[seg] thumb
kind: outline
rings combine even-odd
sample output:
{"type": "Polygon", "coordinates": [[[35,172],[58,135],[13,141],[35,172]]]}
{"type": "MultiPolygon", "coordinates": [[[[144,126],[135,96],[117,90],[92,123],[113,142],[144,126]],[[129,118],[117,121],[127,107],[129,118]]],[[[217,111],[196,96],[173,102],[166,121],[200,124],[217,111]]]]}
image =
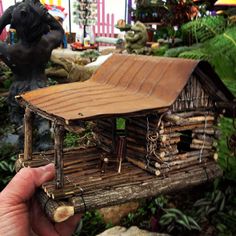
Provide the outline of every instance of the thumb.
{"type": "Polygon", "coordinates": [[[36,168],[24,168],[19,171],[1,193],[2,200],[7,201],[9,203],[13,202],[12,203],[16,204],[24,202],[28,200],[32,197],[35,192],[36,188],[40,186],[47,181],[51,180],[54,176],[55,174],[54,165],[50,164],[45,166],[36,168]]]}

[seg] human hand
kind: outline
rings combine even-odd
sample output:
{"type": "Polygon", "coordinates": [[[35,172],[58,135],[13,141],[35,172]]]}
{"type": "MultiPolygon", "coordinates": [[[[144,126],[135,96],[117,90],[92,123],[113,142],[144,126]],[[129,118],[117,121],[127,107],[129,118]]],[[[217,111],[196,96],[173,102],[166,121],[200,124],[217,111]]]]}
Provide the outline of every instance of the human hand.
{"type": "Polygon", "coordinates": [[[63,222],[54,224],[49,221],[44,214],[41,209],[37,201],[33,196],[35,192],[36,188],[40,186],[47,181],[51,180],[54,176],[54,167],[53,163],[43,167],[35,168],[24,168],[19,171],[5,188],[0,194],[0,236],[28,236],[32,235],[45,236],[68,236],[72,234],[76,227],[82,215],[76,215],[63,222]]]}

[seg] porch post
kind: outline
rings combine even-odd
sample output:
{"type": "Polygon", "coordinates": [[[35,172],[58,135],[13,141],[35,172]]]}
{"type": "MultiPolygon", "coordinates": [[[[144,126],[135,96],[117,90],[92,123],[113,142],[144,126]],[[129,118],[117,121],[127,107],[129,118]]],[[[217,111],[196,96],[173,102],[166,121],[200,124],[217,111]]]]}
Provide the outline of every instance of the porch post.
{"type": "Polygon", "coordinates": [[[64,131],[64,127],[61,125],[55,124],[54,129],[54,154],[55,168],[56,174],[55,172],[56,189],[63,188],[64,184],[64,180],[63,165],[63,149],[64,131]]]}
{"type": "Polygon", "coordinates": [[[33,141],[32,143],[33,131],[33,115],[31,110],[27,107],[26,106],[24,117],[24,160],[31,160],[32,158],[32,149],[33,141]]]}

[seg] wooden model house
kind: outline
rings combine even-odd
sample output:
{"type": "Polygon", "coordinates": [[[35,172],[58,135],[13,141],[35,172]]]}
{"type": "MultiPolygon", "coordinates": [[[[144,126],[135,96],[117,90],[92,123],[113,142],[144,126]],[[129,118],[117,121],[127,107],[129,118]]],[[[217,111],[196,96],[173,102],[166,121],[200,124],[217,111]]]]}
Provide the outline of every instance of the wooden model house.
{"type": "Polygon", "coordinates": [[[216,164],[217,156],[217,140],[219,136],[218,125],[221,104],[229,105],[233,101],[234,97],[224,85],[207,62],[183,59],[128,55],[112,55],[96,72],[89,81],[54,86],[26,93],[17,97],[20,104],[25,107],[25,145],[24,154],[20,155],[18,162],[22,166],[34,166],[44,165],[50,162],[55,162],[56,176],[54,181],[44,184],[42,188],[46,194],[42,193],[41,202],[48,202],[44,208],[55,221],[62,221],[75,212],[81,212],[87,209],[102,207],[144,197],[152,196],[165,192],[199,184],[221,175],[221,171],[216,164]],[[55,142],[55,150],[42,153],[32,153],[32,113],[35,113],[53,122],[55,142]],[[83,148],[63,149],[63,129],[76,132],[81,121],[92,121],[95,127],[94,131],[97,137],[97,146],[83,148]],[[65,213],[63,219],[58,219],[56,215],[59,208],[65,213]],[[117,125],[117,121],[121,118],[124,124],[121,130],[117,125]]]}

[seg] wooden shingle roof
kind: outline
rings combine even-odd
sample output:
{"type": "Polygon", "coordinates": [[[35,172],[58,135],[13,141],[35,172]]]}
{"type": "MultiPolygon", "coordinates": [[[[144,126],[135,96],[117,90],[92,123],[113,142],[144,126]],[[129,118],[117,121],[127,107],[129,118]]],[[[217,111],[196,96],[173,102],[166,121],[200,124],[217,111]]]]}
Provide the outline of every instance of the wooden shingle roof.
{"type": "Polygon", "coordinates": [[[168,108],[176,99],[186,84],[191,75],[194,71],[198,71],[204,77],[202,81],[203,83],[216,99],[225,101],[232,100],[233,96],[223,84],[207,62],[184,59],[144,56],[115,54],[104,63],[93,75],[88,81],[65,84],[53,86],[25,93],[17,97],[20,103],[30,106],[32,110],[37,109],[38,113],[46,114],[51,117],[62,119],[67,123],[83,119],[90,119],[101,116],[120,115],[162,108],[168,108]]]}

